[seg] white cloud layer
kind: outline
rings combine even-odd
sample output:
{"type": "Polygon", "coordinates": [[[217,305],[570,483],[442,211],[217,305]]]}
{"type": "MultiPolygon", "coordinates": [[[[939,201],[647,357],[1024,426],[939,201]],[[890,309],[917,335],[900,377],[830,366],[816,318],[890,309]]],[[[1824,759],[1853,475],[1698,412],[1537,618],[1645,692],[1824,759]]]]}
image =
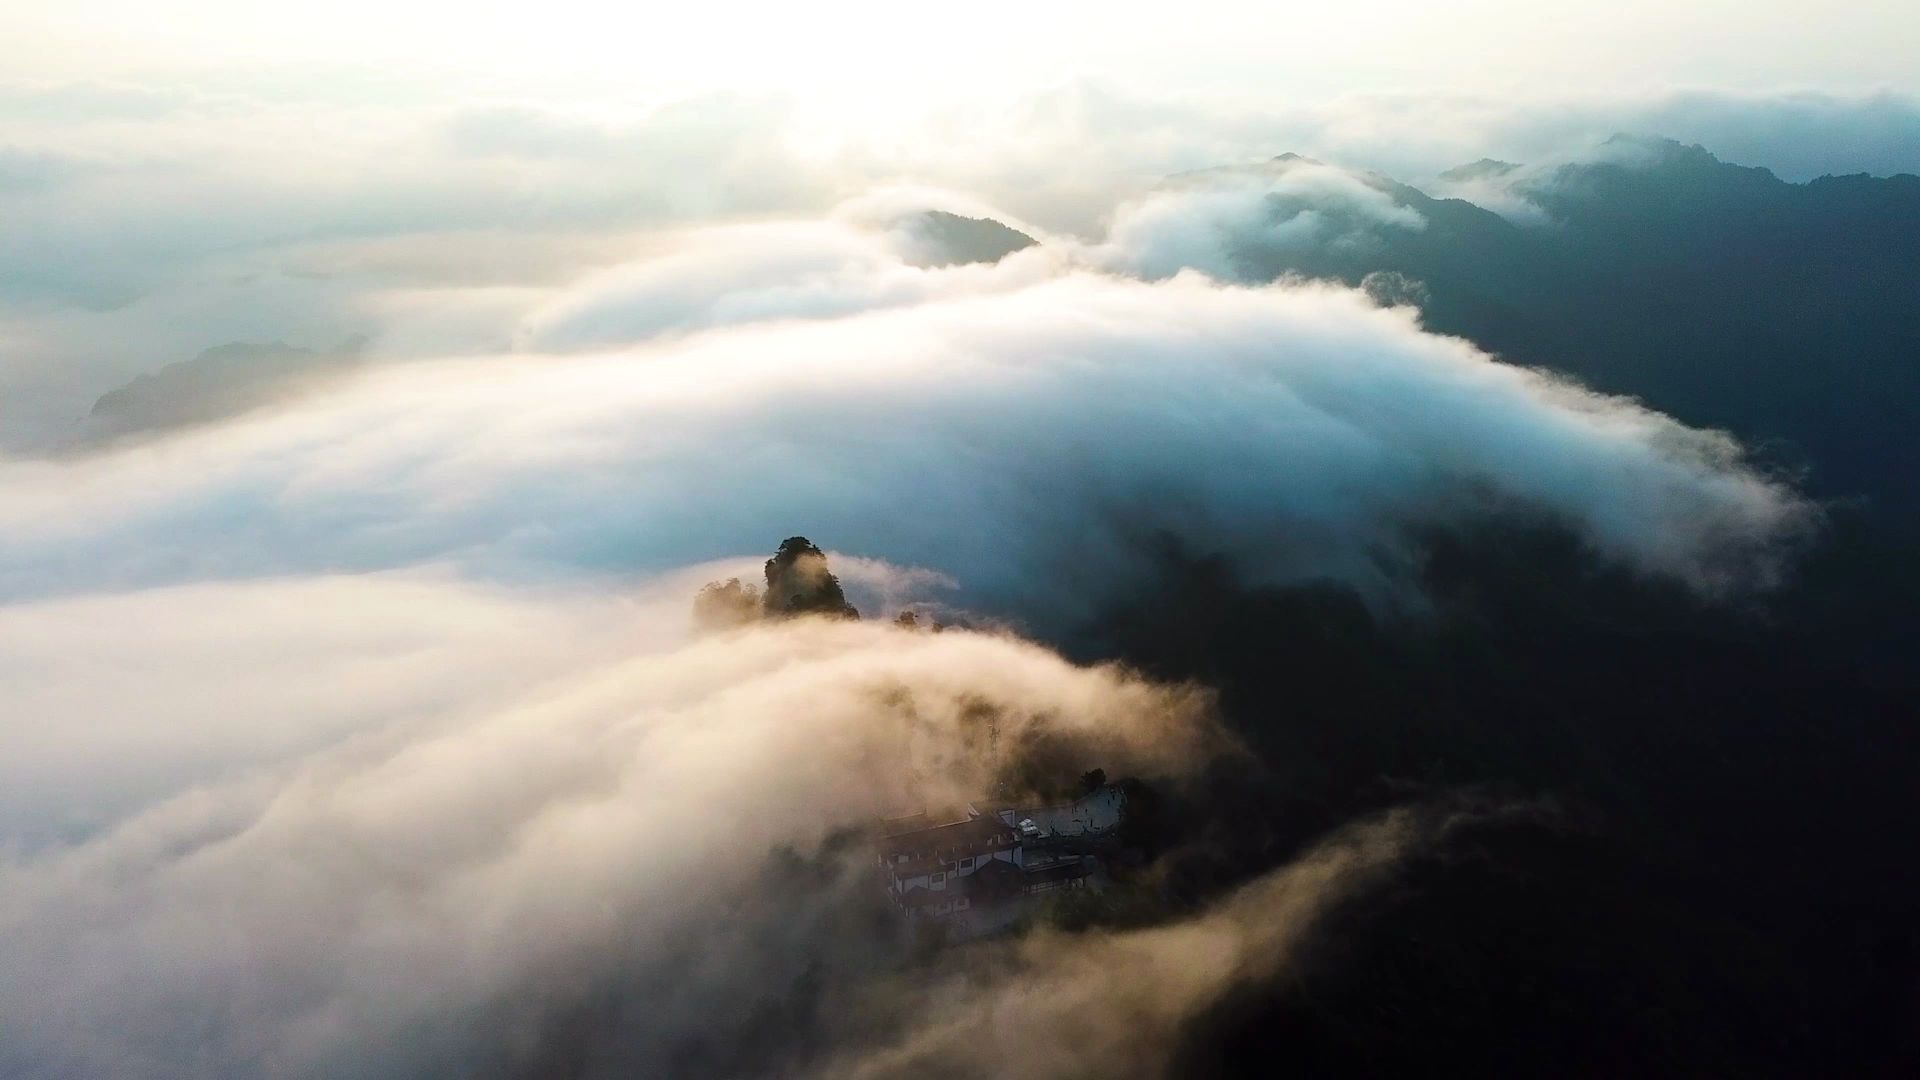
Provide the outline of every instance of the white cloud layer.
{"type": "Polygon", "coordinates": [[[516,338],[521,347],[537,351],[563,351],[628,344],[667,334],[754,322],[822,319],[1013,287],[1054,275],[1060,259],[1045,250],[1030,250],[989,265],[920,266],[915,238],[898,229],[877,232],[837,221],[770,223],[703,229],[677,236],[664,255],[625,264],[594,276],[565,291],[529,316],[516,338]]]}
{"type": "Polygon", "coordinates": [[[1731,161],[1772,166],[1796,180],[1826,172],[1920,170],[1920,109],[1908,95],[1696,92],[1584,97],[1375,94],[1326,99],[1136,98],[1084,81],[947,110],[933,106],[880,126],[851,123],[786,96],[700,95],[676,100],[516,96],[413,76],[330,70],[321,75],[220,72],[194,79],[0,84],[0,286],[0,448],[40,447],[57,440],[97,396],[138,374],[234,340],[325,348],[364,333],[376,358],[408,358],[503,348],[528,310],[567,300],[551,290],[659,244],[652,231],[777,215],[816,214],[880,184],[931,185],[968,192],[1047,231],[1099,238],[1112,211],[1179,171],[1266,160],[1285,150],[1426,184],[1442,169],[1486,156],[1540,165],[1568,159],[1617,131],[1699,141],[1731,161]]]}
{"type": "Polygon", "coordinates": [[[604,351],[569,357],[519,355],[395,368],[282,411],[135,449],[71,460],[0,462],[0,594],[18,598],[226,577],[388,569],[446,560],[468,573],[505,581],[671,569],[796,532],[959,579],[965,601],[1063,627],[1137,570],[1138,541],[1159,533],[1236,558],[1262,581],[1336,577],[1379,595],[1405,566],[1404,529],[1459,520],[1493,505],[1525,507],[1565,523],[1605,556],[1715,592],[1767,580],[1777,545],[1806,515],[1789,491],[1743,466],[1731,440],[1491,359],[1464,342],[1421,332],[1410,310],[1380,310],[1359,293],[1319,286],[1228,287],[1191,273],[1153,284],[1061,267],[1053,253],[1026,251],[995,267],[916,270],[845,231],[763,229],[589,284],[535,335],[588,334],[604,351]],[[675,321],[699,332],[653,337],[675,321]]]}
{"type": "MultiPolygon", "coordinates": [[[[1110,669],[1075,669],[1037,646],[974,633],[921,634],[876,624],[790,624],[612,657],[605,601],[547,601],[537,608],[445,584],[296,582],[271,590],[303,616],[260,618],[252,586],[117,600],[122,616],[200,620],[254,631],[237,652],[313,656],[316,667],[283,673],[301,747],[235,776],[194,784],[86,839],[0,860],[0,1071],[8,1075],[469,1075],[511,1071],[546,1011],[614,983],[673,986],[622,1041],[644,1056],[717,1021],[702,1008],[742,1009],[792,972],[744,968],[758,933],[805,925],[820,904],[848,901],[766,873],[777,846],[810,852],[833,831],[925,799],[984,791],[1003,755],[1044,740],[1119,769],[1181,769],[1216,742],[1198,693],[1150,686],[1110,669]],[[509,612],[513,626],[449,632],[429,646],[401,647],[424,605],[439,620],[509,612]],[[750,906],[770,888],[781,901],[763,920],[750,906]],[[493,666],[450,679],[446,659],[493,666]],[[510,637],[530,655],[514,658],[492,648],[510,637]],[[700,943],[691,970],[684,943],[700,943]],[[327,641],[347,643],[336,663],[327,641]]],[[[196,698],[210,717],[142,710],[158,726],[136,736],[145,747],[212,758],[280,737],[244,728],[283,722],[259,695],[264,673],[201,656],[186,688],[153,679],[150,696],[196,698]]],[[[127,751],[122,731],[94,729],[61,739],[98,738],[97,763],[127,751]]],[[[115,782],[111,768],[70,776],[72,799],[115,782]]],[[[63,649],[41,678],[83,693],[63,649]]],[[[32,761],[59,757],[61,748],[13,747],[32,761]]],[[[113,644],[75,650],[98,662],[113,644]]],[[[629,632],[660,632],[643,618],[629,632]]]]}
{"type": "Polygon", "coordinates": [[[1167,185],[1119,208],[1101,251],[1120,266],[1148,278],[1168,277],[1184,269],[1195,269],[1226,281],[1244,276],[1234,257],[1235,251],[1260,250],[1277,252],[1364,248],[1380,230],[1422,230],[1427,222],[1417,211],[1397,204],[1389,193],[1371,185],[1352,171],[1304,159],[1280,159],[1252,166],[1216,169],[1177,178],[1167,185]]]}
{"type": "MultiPolygon", "coordinates": [[[[110,150],[127,117],[70,136],[69,153],[0,159],[0,225],[36,220],[21,267],[76,240],[127,238],[128,265],[85,255],[17,280],[3,329],[28,358],[0,376],[27,386],[61,349],[140,339],[142,326],[301,325],[333,341],[376,320],[375,356],[420,361],[360,372],[282,406],[144,443],[58,459],[0,458],[0,1074],[132,1077],[196,1073],[466,1074],[539,1055],[545,1023],[611,982],[635,987],[653,1019],[632,1027],[632,1060],[658,1066],[693,1014],[738,1015],[759,999],[739,981],[767,934],[815,932],[829,905],[767,914],[757,877],[778,845],[809,852],[833,829],[937,789],[972,795],[987,781],[975,717],[995,708],[1004,743],[1068,738],[1111,771],[1182,768],[1217,744],[1200,695],[1066,662],[1012,638],[852,625],[787,626],[686,644],[686,603],[700,580],[755,570],[737,557],[796,533],[864,555],[834,564],[869,615],[926,600],[1066,634],[1153,569],[1144,540],[1168,534],[1267,583],[1333,577],[1383,600],[1410,598],[1411,531],[1517,507],[1564,524],[1603,558],[1718,594],[1768,582],[1811,511],[1725,437],[1494,359],[1353,291],[1311,285],[1229,286],[1223,236],[1334,244],[1423,223],[1337,170],[1288,166],[1219,188],[1150,188],[1161,172],[1269,152],[1277,128],[1152,109],[1130,126],[1073,96],[1033,107],[1063,129],[1129,130],[1135,141],[1076,163],[1074,143],[968,147],[973,159],[837,148],[796,171],[753,109],[669,114],[626,128],[491,111],[450,121],[430,153],[398,134],[273,164],[268,186],[202,184],[277,120],[186,105],[203,142],[110,150]],[[1011,198],[1048,243],[993,264],[929,268],[891,221],[929,200],[971,214],[988,208],[895,189],[818,220],[713,221],[832,204],[853,179],[896,171],[1011,198]],[[124,197],[156,169],[176,179],[150,219],[124,197]],[[342,180],[373,147],[395,149],[371,195],[342,180]],[[1062,238],[1089,204],[1114,210],[1099,241],[1062,238]],[[691,170],[634,193],[661,158],[684,154],[691,170]],[[81,317],[75,300],[124,306],[81,317]],[[70,165],[91,178],[49,186],[70,165]]],[[[959,1040],[1123,1064],[1240,980],[1272,971],[1323,904],[1392,860],[1406,840],[1392,824],[1350,838],[1184,924],[1133,935],[1008,946],[1011,978],[950,985],[946,1029],[904,1025],[830,1060],[854,1073],[938,1058],[959,1040]],[[1023,992],[1036,984],[1111,1020],[1074,1048],[1048,1045],[1023,992]],[[1107,965],[1139,962],[1170,992],[1147,999],[1095,976],[1107,965]]],[[[822,890],[865,890],[835,863],[822,890]]]]}

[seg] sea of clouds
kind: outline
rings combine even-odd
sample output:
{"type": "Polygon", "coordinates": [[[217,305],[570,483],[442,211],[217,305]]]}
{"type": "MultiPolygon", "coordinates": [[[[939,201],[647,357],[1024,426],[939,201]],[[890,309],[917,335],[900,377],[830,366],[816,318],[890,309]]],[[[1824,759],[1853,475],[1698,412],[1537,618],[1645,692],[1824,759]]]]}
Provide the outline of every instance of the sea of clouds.
{"type": "MultiPolygon", "coordinates": [[[[449,278],[497,207],[415,193],[460,241],[415,280],[420,250],[317,235],[280,245],[252,296],[295,295],[289,252],[307,261],[329,312],[380,313],[379,362],[224,422],[0,460],[0,1069],[21,1076],[467,1075],[543,1068],[561,1041],[594,1048],[580,1071],[700,1070],[686,1042],[742,1024],[821,958],[886,969],[833,913],[867,894],[857,855],[832,854],[831,836],[909,801],[978,791],[1008,748],[1062,740],[1110,771],[1178,776],[1231,749],[1202,688],[1154,685],[1117,668],[1075,666],[1033,639],[1067,638],[1149,575],[1157,542],[1230,559],[1252,582],[1338,581],[1382,605],[1418,610],[1419,531],[1519,511],[1568,529],[1602,559],[1724,599],[1773,583],[1814,511],[1727,437],[1492,357],[1358,291],[1308,283],[1232,284],[1226,241],[1257,229],[1279,242],[1340,242],[1325,228],[1420,228],[1419,219],[1345,173],[1303,165],[1217,185],[1171,185],[1120,197],[1095,236],[1031,210],[905,189],[791,196],[819,207],[715,224],[696,198],[621,244],[562,222],[503,242],[509,251],[563,255],[449,278]],[[701,581],[755,572],[754,556],[797,532],[830,548],[856,602],[872,617],[913,605],[1017,630],[914,633],[883,624],[775,624],[711,638],[689,634],[687,605],[701,581]],[[927,207],[998,216],[1042,241],[995,264],[937,265],[904,221],[927,207]],[[782,850],[824,860],[815,883],[768,904],[767,862],[782,850]],[[1001,740],[981,749],[983,709],[1001,740]]],[[[1180,1023],[1236,984],[1275,972],[1319,912],[1441,826],[1404,817],[1365,823],[1186,921],[1125,935],[1041,936],[985,947],[976,976],[892,986],[870,1025],[812,1053],[827,1075],[885,1075],[968,1051],[1007,1076],[1125,1068],[1166,1054],[1180,1023]]],[[[206,274],[216,257],[128,225],[186,262],[98,296],[99,325],[61,308],[10,309],[43,349],[233,302],[206,274]]],[[[457,151],[483,160],[550,137],[495,117],[451,129],[457,151]]],[[[90,181],[41,188],[23,164],[21,189],[77,215],[90,181]]],[[[715,148],[708,172],[773,181],[715,148]]],[[[732,208],[788,202],[764,191],[732,208]]]]}

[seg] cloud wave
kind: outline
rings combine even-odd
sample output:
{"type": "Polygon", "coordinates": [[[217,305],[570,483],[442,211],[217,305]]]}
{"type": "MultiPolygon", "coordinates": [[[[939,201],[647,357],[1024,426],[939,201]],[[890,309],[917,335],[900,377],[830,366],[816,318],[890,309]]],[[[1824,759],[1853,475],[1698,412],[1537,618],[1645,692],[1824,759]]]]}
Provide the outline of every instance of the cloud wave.
{"type": "MultiPolygon", "coordinates": [[[[1155,284],[1051,266],[1034,250],[992,266],[929,271],[881,261],[877,276],[966,283],[909,303],[877,298],[856,261],[844,276],[857,294],[798,324],[758,267],[787,259],[775,244],[771,254],[725,251],[705,280],[706,308],[736,324],[658,340],[649,321],[624,348],[562,358],[525,355],[406,366],[283,411],[139,449],[66,462],[0,462],[0,594],[17,598],[231,576],[391,569],[440,560],[497,581],[665,571],[801,530],[902,565],[933,568],[959,579],[963,601],[1062,627],[1136,569],[1140,538],[1160,534],[1237,559],[1260,581],[1336,578],[1383,596],[1405,577],[1408,531],[1516,506],[1567,525],[1604,556],[1717,593],[1765,583],[1777,572],[1780,547],[1809,517],[1789,488],[1746,466],[1733,440],[1490,358],[1466,342],[1423,333],[1410,309],[1379,309],[1361,293],[1317,285],[1230,287],[1188,272],[1155,284]]],[[[617,293],[637,311],[676,310],[672,274],[617,293]]]]}
{"type": "MultiPolygon", "coordinates": [[[[760,876],[778,848],[813,852],[837,830],[923,800],[977,795],[1007,760],[1040,744],[1121,769],[1179,770],[1218,743],[1201,693],[1149,685],[1111,668],[1076,669],[1040,647],[982,633],[914,633],[876,624],[806,623],[759,629],[565,669],[565,678],[512,690],[481,673],[439,710],[416,709],[352,731],[353,709],[395,695],[377,671],[357,670],[323,711],[350,731],[227,780],[194,785],[92,837],[0,861],[0,1012],[10,1027],[0,1064],[9,1075],[171,1076],[194,1071],[422,1075],[515,1056],[514,1029],[581,984],[673,977],[677,1005],[658,1009],[656,1037],[669,1040],[681,1008],[689,1029],[702,1001],[736,1005],[759,984],[717,961],[750,945],[756,918],[715,918],[766,888],[782,889],[784,920],[835,897],[760,876]],[[678,943],[698,939],[709,970],[683,972],[678,943]]],[[[200,666],[195,691],[237,717],[253,706],[250,672],[200,666]]],[[[302,635],[353,634],[367,608],[309,607],[302,635]]],[[[219,747],[234,736],[205,723],[172,732],[175,743],[219,747]]],[[[245,617],[245,595],[199,596],[216,617],[245,617]]],[[[417,604],[419,583],[387,589],[392,604],[417,604]]],[[[524,625],[519,642],[536,645],[543,626],[524,625]]],[[[452,646],[470,661],[486,655],[456,638],[452,646]]],[[[314,585],[278,589],[289,602],[314,585]]]]}
{"type": "MultiPolygon", "coordinates": [[[[682,1064],[688,1032],[723,1032],[820,961],[882,948],[873,930],[839,926],[872,890],[836,833],[907,802],[978,794],[1006,754],[1045,751],[1114,772],[1181,772],[1223,745],[1202,692],[1068,662],[1008,635],[914,633],[874,623],[780,625],[686,643],[686,604],[696,582],[753,568],[722,561],[798,531],[863,556],[834,562],[864,612],[935,601],[1065,636],[1148,574],[1156,537],[1231,558],[1256,582],[1334,578],[1386,601],[1411,598],[1420,531],[1519,508],[1566,526],[1602,557],[1715,594],[1766,584],[1811,511],[1728,438],[1490,357],[1354,290],[1316,285],[1233,286],[1169,261],[1151,282],[1113,272],[1152,252],[1201,250],[1221,219],[1171,191],[1103,247],[1056,240],[993,264],[932,268],[860,216],[684,233],[665,254],[575,285],[525,323],[527,349],[378,369],[286,405],[144,444],[56,460],[0,460],[0,668],[18,724],[0,730],[4,855],[0,868],[0,1073],[136,1076],[204,1072],[460,1074],[538,1064],[611,986],[646,1014],[620,1026],[623,1061],[682,1064]]],[[[1397,857],[1407,840],[1391,827],[1357,834],[1190,921],[1134,935],[1006,946],[1015,979],[946,986],[956,1006],[826,1050],[841,1068],[882,1072],[1036,1020],[1010,1011],[1035,984],[1089,1005],[1108,1026],[1083,1051],[1116,1063],[1177,1026],[1241,980],[1273,971],[1318,912],[1397,857]],[[1146,1002],[1089,974],[1135,959],[1180,990],[1146,1002]]],[[[1290,194],[1385,228],[1417,227],[1324,175],[1290,194]]]]}

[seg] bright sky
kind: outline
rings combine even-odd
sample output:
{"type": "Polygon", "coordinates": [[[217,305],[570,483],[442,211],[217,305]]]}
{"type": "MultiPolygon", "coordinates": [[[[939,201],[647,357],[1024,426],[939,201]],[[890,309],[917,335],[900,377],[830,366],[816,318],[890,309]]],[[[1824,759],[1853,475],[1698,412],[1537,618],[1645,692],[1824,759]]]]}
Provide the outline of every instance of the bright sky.
{"type": "Polygon", "coordinates": [[[895,105],[1020,91],[1081,76],[1106,80],[1143,93],[1228,91],[1313,96],[1405,90],[1546,94],[1642,92],[1673,88],[1920,92],[1920,5],[1912,1],[1616,0],[1609,2],[1351,0],[1340,4],[1191,0],[1154,4],[981,0],[963,4],[916,4],[900,0],[646,3],[639,0],[340,0],[301,4],[237,0],[74,0],[0,0],[0,69],[20,80],[109,80],[197,72],[269,69],[284,77],[326,66],[367,65],[426,86],[498,79],[502,89],[669,94],[718,89],[782,93],[895,105]]]}

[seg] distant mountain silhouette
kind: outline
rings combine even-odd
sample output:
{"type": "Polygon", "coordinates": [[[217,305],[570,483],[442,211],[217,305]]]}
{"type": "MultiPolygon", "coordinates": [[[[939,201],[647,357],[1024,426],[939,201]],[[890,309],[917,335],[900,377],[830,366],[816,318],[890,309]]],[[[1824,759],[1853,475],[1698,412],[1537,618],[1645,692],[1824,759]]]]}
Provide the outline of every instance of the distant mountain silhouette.
{"type": "Polygon", "coordinates": [[[233,342],[210,348],[189,360],[172,363],[152,373],[139,375],[128,383],[99,397],[76,433],[79,443],[97,443],[218,421],[289,398],[358,366],[362,341],[356,337],[335,350],[321,351],[291,346],[281,342],[259,343],[233,342]]]}
{"type": "Polygon", "coordinates": [[[1811,489],[1828,496],[1865,495],[1899,516],[1917,515],[1912,478],[1920,468],[1920,441],[1910,437],[1911,415],[1920,396],[1920,177],[1827,176],[1804,184],[1785,183],[1767,170],[1724,163],[1702,148],[1670,141],[1615,137],[1597,160],[1535,172],[1487,159],[1450,172],[1448,179],[1498,183],[1540,208],[1546,221],[1520,225],[1469,201],[1437,198],[1379,174],[1357,175],[1425,219],[1424,229],[1372,228],[1368,244],[1262,246],[1258,235],[1241,239],[1233,254],[1249,278],[1270,279],[1290,272],[1360,284],[1369,273],[1392,272],[1424,284],[1424,322],[1436,331],[1463,336],[1515,362],[1567,371],[1599,390],[1632,395],[1691,424],[1728,428],[1787,466],[1808,468],[1811,489]]]}
{"type": "Polygon", "coordinates": [[[1468,181],[1504,177],[1522,168],[1518,164],[1490,158],[1483,158],[1478,161],[1446,170],[1439,175],[1442,179],[1454,181],[1468,181]]]}
{"type": "Polygon", "coordinates": [[[1033,238],[1000,222],[986,218],[973,218],[938,210],[926,210],[909,219],[909,225],[927,244],[932,254],[922,262],[936,266],[996,262],[1008,255],[1036,244],[1033,238]]]}

